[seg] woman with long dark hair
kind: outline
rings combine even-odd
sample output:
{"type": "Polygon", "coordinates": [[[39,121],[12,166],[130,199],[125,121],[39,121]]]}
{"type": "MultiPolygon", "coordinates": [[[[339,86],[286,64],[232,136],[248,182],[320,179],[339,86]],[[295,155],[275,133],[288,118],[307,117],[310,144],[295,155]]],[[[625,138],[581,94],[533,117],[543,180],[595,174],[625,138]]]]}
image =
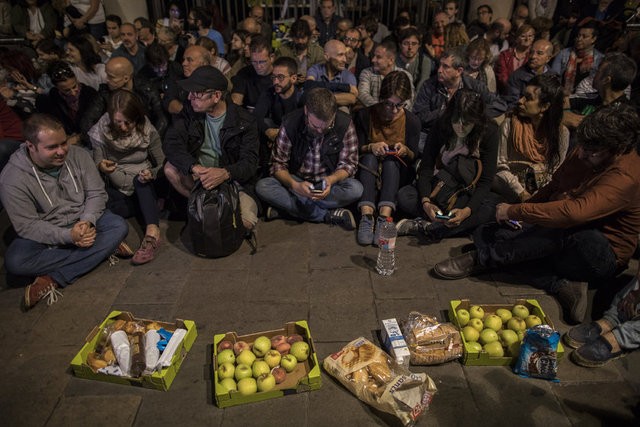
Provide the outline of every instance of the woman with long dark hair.
{"type": "Polygon", "coordinates": [[[500,198],[489,191],[495,175],[498,143],[498,126],[486,116],[482,97],[477,92],[467,89],[459,89],[449,102],[443,114],[435,124],[434,137],[424,150],[418,173],[417,185],[403,187],[398,194],[401,209],[417,218],[401,220],[397,225],[399,235],[413,234],[425,236],[431,241],[471,233],[478,225],[491,221],[495,215],[495,206],[500,198]],[[440,171],[459,170],[463,164],[475,164],[476,168],[469,168],[469,174],[479,176],[474,185],[466,191],[460,192],[451,207],[445,206],[438,196],[440,192],[452,187],[442,186],[440,171]],[[480,161],[481,166],[477,166],[476,159],[480,161]]]}
{"type": "Polygon", "coordinates": [[[100,56],[95,52],[93,44],[89,40],[90,35],[86,34],[80,34],[70,37],[65,47],[66,59],[71,65],[74,72],[79,82],[98,90],[100,84],[106,83],[106,77],[105,66],[101,61],[100,56]]]}
{"type": "Polygon", "coordinates": [[[510,203],[519,203],[526,200],[550,180],[552,174],[564,160],[569,146],[569,130],[561,124],[563,109],[563,91],[559,77],[551,74],[542,74],[534,77],[528,84],[514,111],[505,119],[500,128],[498,163],[493,189],[504,197],[510,203]]]}
{"type": "Polygon", "coordinates": [[[107,207],[113,212],[126,218],[140,212],[145,228],[145,235],[138,250],[133,254],[132,263],[136,266],[153,260],[160,242],[159,214],[154,186],[155,178],[165,159],[162,149],[160,136],[144,113],[144,107],[135,94],[126,90],[118,90],[111,94],[107,111],[89,132],[93,148],[93,156],[98,169],[108,178],[107,189],[109,197],[107,207]]]}

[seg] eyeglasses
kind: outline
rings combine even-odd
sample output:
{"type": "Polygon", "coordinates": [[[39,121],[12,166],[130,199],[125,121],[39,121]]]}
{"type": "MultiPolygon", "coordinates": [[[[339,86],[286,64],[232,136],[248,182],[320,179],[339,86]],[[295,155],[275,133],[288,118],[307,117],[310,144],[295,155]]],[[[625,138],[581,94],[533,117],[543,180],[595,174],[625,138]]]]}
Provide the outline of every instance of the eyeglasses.
{"type": "Polygon", "coordinates": [[[359,38],[345,37],[344,37],[343,41],[346,42],[360,42],[360,40],[359,38]]]}
{"type": "Polygon", "coordinates": [[[390,101],[387,100],[383,102],[383,105],[387,108],[391,110],[400,110],[402,109],[406,106],[406,102],[394,103],[390,101]]]}
{"type": "Polygon", "coordinates": [[[70,78],[74,78],[76,76],[75,75],[71,69],[72,68],[67,67],[63,67],[57,69],[52,72],[51,77],[53,83],[61,82],[70,78]]]}
{"type": "Polygon", "coordinates": [[[402,41],[402,45],[406,47],[418,46],[419,44],[419,42],[402,41]]]}
{"type": "Polygon", "coordinates": [[[272,74],[270,77],[272,81],[274,81],[276,80],[280,82],[283,82],[285,78],[290,77],[290,75],[277,74],[277,75],[272,74]]]}
{"type": "Polygon", "coordinates": [[[202,92],[189,92],[189,98],[192,99],[196,99],[200,100],[203,99],[207,99],[204,97],[208,94],[212,94],[216,92],[217,91],[204,91],[202,92]]]}
{"type": "Polygon", "coordinates": [[[305,117],[306,124],[317,132],[320,133],[326,134],[327,133],[333,129],[335,124],[335,115],[328,126],[324,127],[320,124],[315,124],[310,121],[308,113],[305,117]]]}

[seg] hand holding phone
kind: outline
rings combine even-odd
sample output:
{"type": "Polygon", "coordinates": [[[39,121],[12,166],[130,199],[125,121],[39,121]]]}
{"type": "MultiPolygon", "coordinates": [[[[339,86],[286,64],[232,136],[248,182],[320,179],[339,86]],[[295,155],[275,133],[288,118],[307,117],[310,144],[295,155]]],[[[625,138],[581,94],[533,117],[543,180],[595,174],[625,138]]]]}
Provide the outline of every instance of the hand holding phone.
{"type": "Polygon", "coordinates": [[[442,211],[437,211],[435,217],[437,219],[439,219],[447,221],[451,219],[451,217],[450,213],[445,215],[442,211]]]}
{"type": "Polygon", "coordinates": [[[324,192],[326,188],[326,184],[324,180],[322,180],[312,184],[310,187],[311,192],[317,194],[324,192]]]}

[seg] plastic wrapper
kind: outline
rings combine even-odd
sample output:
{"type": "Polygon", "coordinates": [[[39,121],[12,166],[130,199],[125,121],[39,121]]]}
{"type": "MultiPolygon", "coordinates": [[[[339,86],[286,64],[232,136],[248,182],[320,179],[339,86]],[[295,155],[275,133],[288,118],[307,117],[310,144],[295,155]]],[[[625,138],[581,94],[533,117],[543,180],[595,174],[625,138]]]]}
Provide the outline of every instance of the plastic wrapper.
{"type": "Polygon", "coordinates": [[[122,372],[126,376],[130,376],[131,365],[132,361],[131,348],[126,332],[120,330],[112,333],[110,337],[111,344],[119,366],[122,372]]]}
{"type": "Polygon", "coordinates": [[[544,379],[554,381],[559,381],[557,377],[558,360],[557,355],[557,349],[560,337],[560,334],[548,325],[537,325],[527,330],[521,347],[518,360],[514,368],[514,372],[520,376],[544,379]]]}
{"type": "Polygon", "coordinates": [[[131,351],[131,368],[130,375],[133,377],[139,377],[146,368],[146,364],[144,350],[144,339],[145,335],[142,333],[136,333],[129,336],[129,339],[131,351]]]}
{"type": "Polygon", "coordinates": [[[462,340],[458,330],[452,323],[440,323],[436,318],[414,311],[409,314],[407,321],[404,323],[403,332],[409,348],[411,365],[431,365],[444,363],[458,358],[462,356],[464,350],[462,340]]]}
{"type": "Polygon", "coordinates": [[[412,373],[404,367],[399,365],[381,349],[365,338],[360,337],[348,344],[339,351],[325,358],[323,363],[324,369],[341,383],[358,398],[378,410],[392,414],[399,418],[404,425],[413,425],[428,409],[436,392],[436,385],[426,373],[412,373]]]}
{"type": "Polygon", "coordinates": [[[155,329],[149,329],[145,335],[145,364],[146,366],[145,373],[150,373],[155,371],[158,361],[160,353],[157,344],[160,340],[160,336],[155,329]]]}

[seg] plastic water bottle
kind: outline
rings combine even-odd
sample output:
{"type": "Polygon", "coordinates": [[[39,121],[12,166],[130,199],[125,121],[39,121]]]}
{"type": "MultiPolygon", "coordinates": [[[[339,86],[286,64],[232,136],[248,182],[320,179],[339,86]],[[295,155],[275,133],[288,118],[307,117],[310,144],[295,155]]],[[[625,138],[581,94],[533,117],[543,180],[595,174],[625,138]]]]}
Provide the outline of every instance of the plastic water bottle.
{"type": "Polygon", "coordinates": [[[397,232],[396,227],[391,217],[387,217],[386,221],[381,226],[378,243],[379,251],[377,259],[376,270],[380,275],[387,276],[392,275],[395,270],[395,247],[397,236],[397,232]]]}

